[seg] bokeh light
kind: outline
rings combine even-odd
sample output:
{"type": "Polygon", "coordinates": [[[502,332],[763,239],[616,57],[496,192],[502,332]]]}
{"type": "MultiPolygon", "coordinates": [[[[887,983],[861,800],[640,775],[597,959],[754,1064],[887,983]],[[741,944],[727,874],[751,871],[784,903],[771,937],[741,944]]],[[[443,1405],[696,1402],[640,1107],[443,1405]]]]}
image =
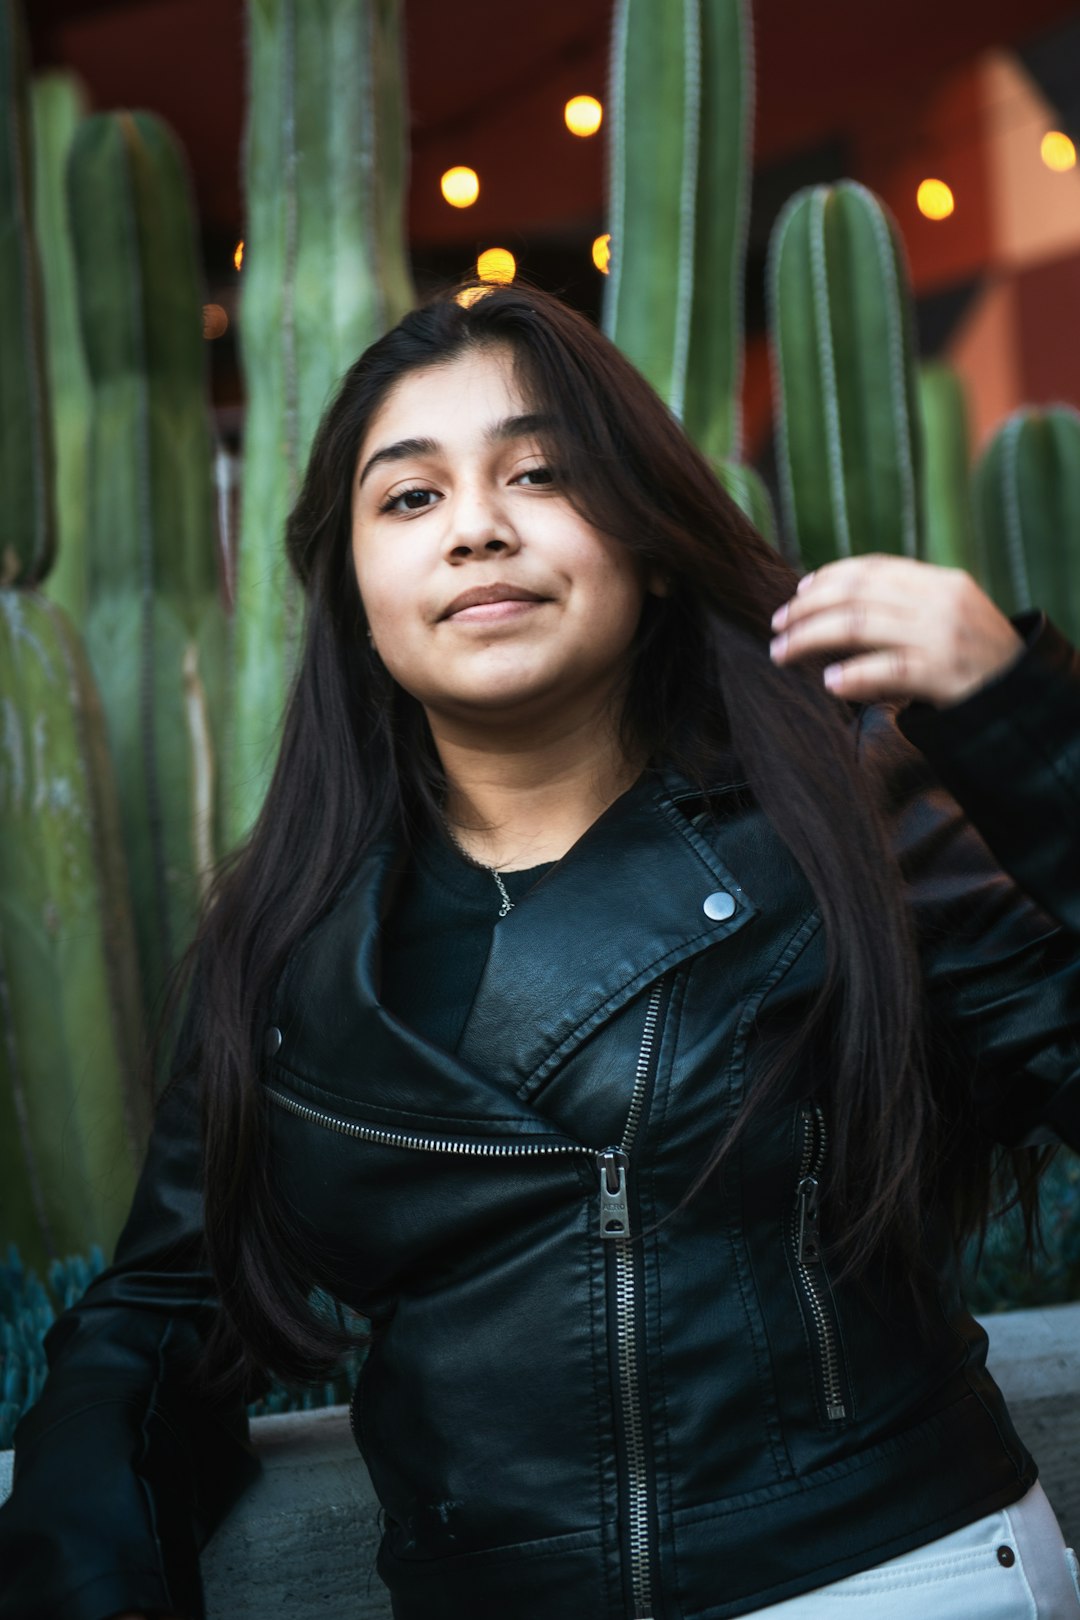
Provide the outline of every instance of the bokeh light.
{"type": "Polygon", "coordinates": [[[600,128],[603,111],[601,103],[594,97],[589,95],[581,95],[571,98],[564,106],[564,117],[567,128],[575,135],[585,137],[595,134],[600,128]]]}
{"type": "Polygon", "coordinates": [[[920,212],[927,218],[935,221],[945,219],[954,212],[955,204],[953,193],[946,183],[936,178],[926,178],[918,186],[916,201],[920,212]]]}
{"type": "Polygon", "coordinates": [[[1043,136],[1040,149],[1042,160],[1047,167],[1056,172],[1066,172],[1076,166],[1076,147],[1070,137],[1061,131],[1050,131],[1043,136]]]}
{"type": "Polygon", "coordinates": [[[240,240],[237,245],[233,256],[235,268],[239,271],[242,265],[244,250],[244,241],[240,240]]]}
{"type": "Polygon", "coordinates": [[[444,172],[440,181],[441,192],[447,202],[456,207],[467,207],[476,202],[479,192],[479,180],[476,171],[466,166],[457,166],[444,172]]]}
{"type": "Polygon", "coordinates": [[[220,304],[205,304],[203,308],[203,337],[207,340],[212,340],[221,337],[227,329],[229,324],[227,312],[220,304]]]}
{"type": "Polygon", "coordinates": [[[505,284],[512,283],[516,270],[516,262],[512,253],[502,248],[490,248],[480,254],[477,261],[476,272],[481,281],[505,284]]]}
{"type": "Polygon", "coordinates": [[[604,233],[593,240],[591,251],[592,261],[596,268],[605,274],[609,274],[610,258],[610,250],[611,238],[610,233],[604,233]]]}

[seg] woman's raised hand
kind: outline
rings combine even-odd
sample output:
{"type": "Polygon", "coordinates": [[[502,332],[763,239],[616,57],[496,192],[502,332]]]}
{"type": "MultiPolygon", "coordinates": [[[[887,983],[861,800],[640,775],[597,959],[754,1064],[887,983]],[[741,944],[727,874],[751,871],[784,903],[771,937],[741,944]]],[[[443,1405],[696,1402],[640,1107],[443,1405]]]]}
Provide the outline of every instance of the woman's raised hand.
{"type": "Polygon", "coordinates": [[[825,684],[842,699],[862,702],[921,699],[943,708],[962,701],[1016,661],[1026,644],[1019,633],[966,571],[886,554],[868,554],[829,562],[801,580],[795,595],[774,614],[770,655],[777,664],[828,652],[853,654],[825,669],[825,684]]]}

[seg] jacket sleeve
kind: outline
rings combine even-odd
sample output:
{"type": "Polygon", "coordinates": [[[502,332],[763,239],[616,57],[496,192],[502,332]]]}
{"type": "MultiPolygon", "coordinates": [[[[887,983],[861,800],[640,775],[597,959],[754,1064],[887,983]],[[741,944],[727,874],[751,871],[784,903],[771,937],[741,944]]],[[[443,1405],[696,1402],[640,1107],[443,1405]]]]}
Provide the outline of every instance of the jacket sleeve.
{"type": "MultiPolygon", "coordinates": [[[[868,705],[859,717],[859,758],[877,760],[873,778],[882,792],[892,845],[900,864],[921,961],[928,1006],[931,1062],[965,1089],[983,1129],[1000,1143],[1023,1146],[1062,1141],[1080,1150],[1080,940],[1045,909],[1006,871],[960,803],[942,784],[924,756],[900,732],[895,714],[888,705],[868,705]]],[[[1026,825],[1026,842],[1016,832],[1009,846],[1017,859],[1039,841],[1038,820],[1026,825]]],[[[993,750],[998,734],[992,727],[985,745],[993,750]]],[[[967,757],[976,760],[973,740],[967,757]]]]}
{"type": "Polygon", "coordinates": [[[912,702],[898,715],[899,730],[925,754],[939,780],[962,805],[1003,867],[1046,911],[1080,935],[1080,654],[1040,610],[1015,615],[1012,622],[1024,637],[1026,648],[1004,673],[958,704],[940,710],[925,702],[912,702]]]}
{"type": "Polygon", "coordinates": [[[247,1436],[246,1408],[240,1398],[230,1408],[211,1409],[192,1390],[187,1371],[217,1308],[202,1241],[199,1123],[191,1063],[182,1065],[194,986],[173,1062],[174,1079],[159,1104],[144,1167],[110,1267],[54,1324],[44,1339],[49,1371],[42,1392],[16,1428],[12,1495],[0,1511],[0,1620],[100,1620],[127,1611],[168,1614],[184,1620],[200,1620],[204,1613],[198,1550],[259,1468],[247,1436]]]}

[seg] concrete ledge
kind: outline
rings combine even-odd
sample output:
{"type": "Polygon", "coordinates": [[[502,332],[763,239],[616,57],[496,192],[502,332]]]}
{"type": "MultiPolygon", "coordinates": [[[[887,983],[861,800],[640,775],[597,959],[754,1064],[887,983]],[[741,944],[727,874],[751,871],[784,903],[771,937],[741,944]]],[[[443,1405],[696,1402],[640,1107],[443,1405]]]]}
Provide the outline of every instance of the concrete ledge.
{"type": "MultiPolygon", "coordinates": [[[[206,1549],[203,1560],[209,1620],[391,1620],[390,1604],[374,1568],[379,1535],[377,1502],[349,1431],[346,1407],[256,1419],[251,1428],[265,1471],[206,1549]]],[[[1017,1428],[1039,1463],[1041,1480],[1070,1544],[1080,1548],[1080,1307],[1079,1303],[991,1316],[983,1322],[990,1336],[989,1365],[1009,1404],[1017,1428]]],[[[0,1501],[10,1490],[12,1453],[0,1453],[0,1501]]]]}

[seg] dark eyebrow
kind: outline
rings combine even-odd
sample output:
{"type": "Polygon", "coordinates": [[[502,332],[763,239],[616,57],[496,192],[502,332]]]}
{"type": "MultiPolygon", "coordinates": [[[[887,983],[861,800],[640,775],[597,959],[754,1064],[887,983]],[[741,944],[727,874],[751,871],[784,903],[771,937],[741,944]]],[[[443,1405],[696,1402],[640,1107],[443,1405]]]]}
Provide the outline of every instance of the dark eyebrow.
{"type": "MultiPolygon", "coordinates": [[[[366,462],[360,474],[357,487],[361,487],[369,472],[379,463],[397,461],[416,456],[436,455],[443,449],[438,442],[430,438],[408,438],[377,450],[366,462]]],[[[549,415],[529,413],[505,418],[491,426],[485,434],[485,442],[493,444],[533,434],[554,427],[554,418],[549,415]]]]}

